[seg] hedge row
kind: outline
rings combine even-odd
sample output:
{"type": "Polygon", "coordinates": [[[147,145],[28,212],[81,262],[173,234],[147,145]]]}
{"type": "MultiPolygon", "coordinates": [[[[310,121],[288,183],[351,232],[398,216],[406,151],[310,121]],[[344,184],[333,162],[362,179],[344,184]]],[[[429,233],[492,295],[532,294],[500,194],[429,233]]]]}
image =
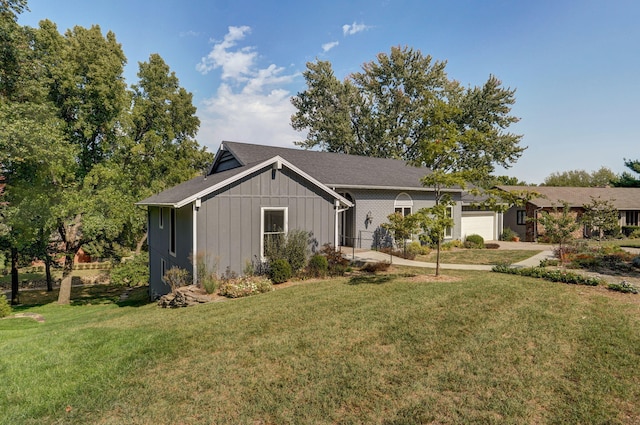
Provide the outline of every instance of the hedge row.
{"type": "Polygon", "coordinates": [[[580,274],[557,270],[549,270],[539,267],[533,267],[523,268],[511,267],[507,265],[496,265],[491,270],[495,272],[511,274],[530,277],[540,278],[554,282],[560,282],[570,284],[575,284],[591,286],[596,286],[607,283],[603,279],[585,276],[580,274]]]}

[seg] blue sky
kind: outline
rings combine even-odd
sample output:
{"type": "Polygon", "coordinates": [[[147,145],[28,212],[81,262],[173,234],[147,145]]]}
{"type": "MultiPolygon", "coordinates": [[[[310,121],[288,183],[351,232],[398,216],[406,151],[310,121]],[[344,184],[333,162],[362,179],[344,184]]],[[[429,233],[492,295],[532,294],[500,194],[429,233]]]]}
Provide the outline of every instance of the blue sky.
{"type": "Polygon", "coordinates": [[[338,78],[360,70],[363,63],[374,60],[377,53],[390,51],[391,46],[411,46],[438,60],[446,60],[448,76],[470,86],[482,84],[492,73],[517,92],[513,113],[522,120],[510,130],[523,136],[522,145],[529,147],[513,167],[499,172],[536,184],[553,172],[581,169],[591,172],[605,165],[617,173],[624,171],[623,158],[640,159],[639,114],[640,78],[640,2],[633,0],[590,1],[442,0],[271,1],[219,0],[29,0],[30,11],[19,17],[22,25],[36,26],[45,17],[56,23],[60,32],[77,25],[88,27],[97,23],[103,31],[113,30],[129,61],[125,73],[128,84],[135,84],[138,62],[147,61],[151,53],[159,53],[177,75],[183,87],[193,93],[201,123],[198,141],[215,152],[222,139],[293,147],[293,141],[305,138],[290,128],[289,117],[294,111],[288,99],[306,88],[302,76],[306,62],[318,59],[330,61],[338,78]]]}

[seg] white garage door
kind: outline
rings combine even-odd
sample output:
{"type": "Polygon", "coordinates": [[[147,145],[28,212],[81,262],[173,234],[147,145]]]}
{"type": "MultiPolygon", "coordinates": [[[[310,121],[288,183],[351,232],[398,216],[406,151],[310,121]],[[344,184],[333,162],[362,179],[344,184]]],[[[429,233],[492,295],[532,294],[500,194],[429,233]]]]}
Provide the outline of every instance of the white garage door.
{"type": "Polygon", "coordinates": [[[476,234],[480,235],[486,240],[493,240],[496,238],[495,233],[495,213],[490,213],[472,214],[466,213],[470,215],[463,215],[461,219],[462,237],[463,241],[467,235],[476,234]]]}

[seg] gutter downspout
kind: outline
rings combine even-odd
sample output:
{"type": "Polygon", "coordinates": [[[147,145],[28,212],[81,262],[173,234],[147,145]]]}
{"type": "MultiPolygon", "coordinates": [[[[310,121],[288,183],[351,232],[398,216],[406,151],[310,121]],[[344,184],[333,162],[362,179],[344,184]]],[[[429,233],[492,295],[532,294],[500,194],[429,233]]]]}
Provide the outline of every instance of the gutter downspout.
{"type": "Polygon", "coordinates": [[[339,246],[339,213],[341,213],[348,210],[348,208],[340,209],[340,201],[336,199],[334,202],[335,216],[334,248],[337,252],[339,248],[339,246]]]}
{"type": "Polygon", "coordinates": [[[197,213],[201,205],[201,199],[199,198],[194,201],[192,209],[192,256],[193,260],[192,268],[193,284],[197,285],[198,281],[197,262],[198,264],[197,241],[197,213]]]}

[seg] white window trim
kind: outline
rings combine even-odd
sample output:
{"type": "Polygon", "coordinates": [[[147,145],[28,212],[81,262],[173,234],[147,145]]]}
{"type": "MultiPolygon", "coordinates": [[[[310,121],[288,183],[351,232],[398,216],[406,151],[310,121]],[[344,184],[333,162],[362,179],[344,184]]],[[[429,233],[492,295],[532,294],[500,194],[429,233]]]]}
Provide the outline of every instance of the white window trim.
{"type": "Polygon", "coordinates": [[[176,230],[177,224],[177,212],[175,208],[170,209],[169,226],[170,227],[169,232],[169,252],[172,256],[176,257],[177,245],[177,234],[176,230]],[[173,250],[172,252],[171,240],[173,239],[173,250]],[[173,220],[171,219],[173,215],[173,220]]]}
{"type": "MultiPolygon", "coordinates": [[[[448,238],[449,239],[453,238],[453,227],[455,226],[453,226],[445,228],[444,233],[444,238],[448,238]]],[[[453,206],[447,206],[447,211],[450,211],[450,218],[454,219],[454,211],[453,206]]]]}
{"type": "Polygon", "coordinates": [[[260,220],[260,256],[262,261],[266,260],[264,253],[264,223],[265,211],[284,211],[284,234],[288,234],[288,207],[261,207],[260,220]]]}

